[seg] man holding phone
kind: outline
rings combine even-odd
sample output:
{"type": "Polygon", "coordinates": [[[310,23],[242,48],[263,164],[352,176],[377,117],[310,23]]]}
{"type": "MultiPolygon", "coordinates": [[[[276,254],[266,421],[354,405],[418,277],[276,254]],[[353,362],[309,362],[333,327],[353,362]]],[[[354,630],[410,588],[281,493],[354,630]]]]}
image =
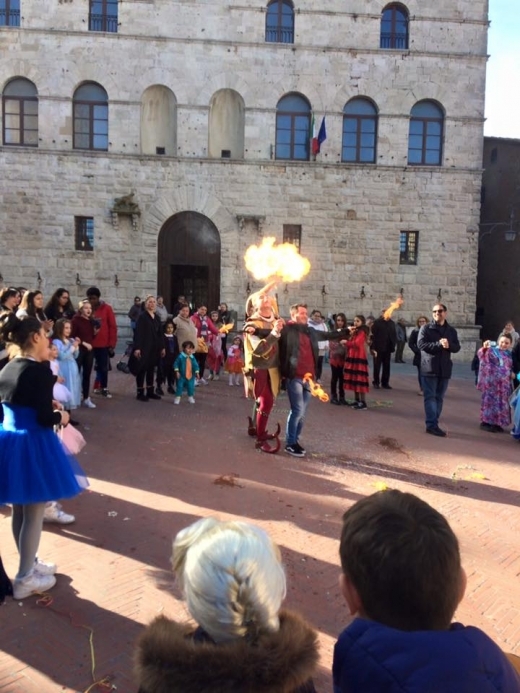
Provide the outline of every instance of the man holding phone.
{"type": "Polygon", "coordinates": [[[451,354],[459,352],[461,347],[458,338],[457,331],[446,321],[447,307],[442,304],[436,304],[432,310],[433,318],[430,323],[422,326],[418,334],[417,345],[421,354],[421,364],[420,369],[425,411],[426,433],[440,437],[446,437],[446,432],[439,427],[438,423],[442,411],[444,398],[452,372],[451,354]]]}

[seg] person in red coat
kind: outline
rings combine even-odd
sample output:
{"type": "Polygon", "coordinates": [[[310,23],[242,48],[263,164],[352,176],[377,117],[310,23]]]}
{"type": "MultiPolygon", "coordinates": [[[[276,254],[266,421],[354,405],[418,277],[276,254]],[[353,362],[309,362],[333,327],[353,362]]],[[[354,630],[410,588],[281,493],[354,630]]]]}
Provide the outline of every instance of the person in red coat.
{"type": "Polygon", "coordinates": [[[92,286],[87,291],[87,297],[91,304],[93,312],[94,325],[98,330],[92,343],[95,361],[96,361],[96,380],[103,396],[107,398],[111,397],[108,387],[109,358],[114,355],[117,342],[117,326],[114,313],[112,307],[107,303],[100,300],[101,293],[98,287],[92,286]]]}

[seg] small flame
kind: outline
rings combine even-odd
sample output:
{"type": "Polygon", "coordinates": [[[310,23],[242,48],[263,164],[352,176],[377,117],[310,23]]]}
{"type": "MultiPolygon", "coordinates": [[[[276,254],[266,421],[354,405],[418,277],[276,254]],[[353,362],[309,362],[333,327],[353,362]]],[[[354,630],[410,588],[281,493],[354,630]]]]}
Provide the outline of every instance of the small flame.
{"type": "Polygon", "coordinates": [[[309,383],[312,396],[318,397],[322,402],[329,402],[329,396],[323,389],[319,383],[315,383],[313,379],[311,373],[306,373],[303,378],[303,381],[309,383]]]}
{"type": "Polygon", "coordinates": [[[220,327],[218,331],[223,334],[227,334],[232,330],[234,326],[234,322],[230,322],[232,323],[225,324],[220,327]]]}
{"type": "Polygon", "coordinates": [[[390,319],[390,318],[394,311],[398,309],[402,306],[404,302],[402,298],[403,297],[397,297],[395,301],[385,310],[383,314],[383,318],[386,320],[390,319]]]}
{"type": "Polygon", "coordinates": [[[276,244],[276,239],[272,237],[265,237],[259,246],[253,244],[247,249],[244,257],[246,268],[256,280],[266,280],[276,277],[282,282],[287,283],[300,280],[309,273],[311,266],[309,260],[300,255],[295,245],[291,243],[276,244]]]}

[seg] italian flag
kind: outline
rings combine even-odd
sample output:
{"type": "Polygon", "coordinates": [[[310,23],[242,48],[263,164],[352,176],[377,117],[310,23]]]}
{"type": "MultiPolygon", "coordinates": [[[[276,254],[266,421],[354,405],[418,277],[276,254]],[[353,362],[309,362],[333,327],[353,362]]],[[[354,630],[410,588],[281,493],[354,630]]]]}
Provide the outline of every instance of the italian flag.
{"type": "Polygon", "coordinates": [[[314,156],[319,153],[320,153],[321,145],[327,138],[326,132],[325,115],[323,118],[319,130],[318,130],[315,119],[314,114],[312,114],[310,129],[310,133],[311,151],[314,156]]]}

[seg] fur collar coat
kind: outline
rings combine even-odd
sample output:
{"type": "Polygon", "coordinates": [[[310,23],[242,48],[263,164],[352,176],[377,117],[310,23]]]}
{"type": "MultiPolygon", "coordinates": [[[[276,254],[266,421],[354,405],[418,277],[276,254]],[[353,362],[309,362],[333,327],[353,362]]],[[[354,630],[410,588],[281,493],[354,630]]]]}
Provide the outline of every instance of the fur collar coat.
{"type": "Polygon", "coordinates": [[[138,641],[135,663],[135,669],[140,693],[297,693],[315,693],[311,678],[317,667],[318,659],[317,634],[300,616],[285,610],[280,612],[280,628],[278,632],[262,634],[254,645],[243,639],[224,644],[194,639],[195,630],[192,626],[178,623],[163,616],[156,618],[146,629],[138,641]]]}

